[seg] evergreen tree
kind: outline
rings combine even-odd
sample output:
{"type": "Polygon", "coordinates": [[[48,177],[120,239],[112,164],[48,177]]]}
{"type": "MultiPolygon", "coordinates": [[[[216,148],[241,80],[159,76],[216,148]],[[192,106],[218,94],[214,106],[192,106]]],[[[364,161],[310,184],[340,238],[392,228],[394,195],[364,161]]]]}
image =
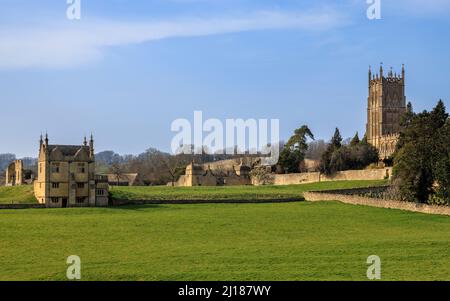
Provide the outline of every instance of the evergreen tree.
{"type": "Polygon", "coordinates": [[[340,171],[352,169],[362,169],[373,163],[378,162],[378,150],[367,142],[366,135],[360,142],[358,134],[357,132],[356,134],[348,145],[342,145],[342,138],[338,129],[337,128],[325,152],[323,153],[319,167],[320,171],[327,174],[331,174],[340,171]]]}
{"type": "Polygon", "coordinates": [[[367,135],[366,133],[360,143],[363,145],[366,144],[368,144],[367,135]]]}
{"type": "Polygon", "coordinates": [[[305,124],[303,126],[295,130],[293,134],[285,145],[280,155],[279,162],[280,167],[286,172],[291,173],[295,173],[300,171],[300,164],[304,161],[305,153],[308,148],[307,139],[309,138],[314,139],[314,136],[310,129],[305,124]]]}
{"type": "Polygon", "coordinates": [[[337,149],[339,149],[342,145],[342,140],[343,140],[341,135],[339,129],[336,127],[335,131],[330,143],[332,148],[337,149]]]}
{"type": "Polygon", "coordinates": [[[439,135],[439,139],[437,142],[434,156],[435,158],[435,178],[438,184],[436,192],[436,198],[440,204],[445,203],[450,204],[450,119],[448,119],[446,123],[440,131],[438,135],[439,135]]]}
{"type": "Polygon", "coordinates": [[[433,187],[434,183],[438,182],[437,194],[444,198],[448,195],[448,179],[450,163],[448,161],[449,156],[448,147],[450,143],[449,137],[447,133],[448,117],[443,102],[439,101],[435,108],[430,112],[425,111],[421,113],[417,114],[407,111],[403,119],[402,130],[400,136],[397,150],[394,156],[394,178],[402,199],[418,202],[427,202],[437,193],[433,187]]]}
{"type": "Polygon", "coordinates": [[[319,166],[320,171],[326,174],[331,174],[337,171],[336,165],[340,165],[341,161],[340,159],[340,155],[336,155],[333,157],[334,152],[338,150],[341,146],[342,140],[339,129],[336,128],[333,136],[330,141],[326,150],[322,155],[321,160],[319,166]]]}
{"type": "Polygon", "coordinates": [[[359,144],[360,144],[360,140],[358,134],[358,133],[357,131],[355,135],[352,139],[350,143],[351,146],[355,146],[359,144]]]}

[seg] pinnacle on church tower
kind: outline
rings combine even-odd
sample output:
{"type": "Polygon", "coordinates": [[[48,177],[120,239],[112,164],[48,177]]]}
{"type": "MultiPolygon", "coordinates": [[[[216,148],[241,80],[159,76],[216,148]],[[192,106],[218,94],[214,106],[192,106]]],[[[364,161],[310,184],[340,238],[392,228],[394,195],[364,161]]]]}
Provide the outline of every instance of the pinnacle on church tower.
{"type": "Polygon", "coordinates": [[[405,66],[406,65],[402,64],[402,76],[403,82],[405,79],[405,66]]]}
{"type": "MultiPolygon", "coordinates": [[[[383,74],[383,62],[380,65],[380,72],[375,76],[377,83],[376,85],[369,85],[369,93],[367,101],[367,115],[366,134],[368,142],[379,150],[381,160],[389,157],[395,149],[395,141],[400,129],[400,119],[406,108],[405,85],[404,86],[405,70],[404,64],[402,67],[401,79],[397,72],[394,73],[392,66],[387,73],[387,81],[383,74]]],[[[369,77],[372,75],[369,66],[369,77]]]]}

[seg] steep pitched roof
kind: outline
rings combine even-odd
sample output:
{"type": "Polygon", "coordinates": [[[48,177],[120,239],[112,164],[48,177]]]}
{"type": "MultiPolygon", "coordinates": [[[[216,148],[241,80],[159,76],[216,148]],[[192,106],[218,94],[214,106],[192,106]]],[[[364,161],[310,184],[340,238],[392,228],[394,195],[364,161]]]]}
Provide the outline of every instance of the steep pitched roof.
{"type": "Polygon", "coordinates": [[[65,156],[75,156],[76,154],[79,150],[85,148],[89,153],[89,146],[71,145],[48,145],[48,149],[50,154],[53,150],[57,149],[65,156]]]}

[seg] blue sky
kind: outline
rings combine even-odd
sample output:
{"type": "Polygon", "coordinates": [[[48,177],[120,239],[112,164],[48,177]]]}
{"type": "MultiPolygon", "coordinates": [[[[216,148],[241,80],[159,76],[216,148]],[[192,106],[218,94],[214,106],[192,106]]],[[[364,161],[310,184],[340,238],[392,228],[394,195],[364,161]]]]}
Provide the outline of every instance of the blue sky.
{"type": "Polygon", "coordinates": [[[450,0],[381,0],[382,20],[369,20],[366,16],[367,5],[365,0],[317,1],[227,0],[159,0],[139,1],[109,0],[81,0],[81,21],[69,21],[66,17],[66,0],[0,0],[0,110],[1,134],[0,153],[11,152],[21,156],[37,156],[39,133],[48,131],[51,142],[65,144],[81,143],[84,134],[94,133],[97,151],[112,149],[120,153],[140,153],[150,146],[169,151],[172,137],[171,122],[177,118],[193,119],[193,110],[202,110],[205,118],[280,118],[281,138],[287,139],[295,127],[308,124],[317,138],[329,139],[337,125],[345,137],[353,136],[356,131],[363,135],[366,119],[367,77],[368,64],[377,70],[380,62],[400,72],[402,62],[406,65],[407,97],[417,111],[431,108],[441,97],[449,107],[450,91],[450,0]]]}

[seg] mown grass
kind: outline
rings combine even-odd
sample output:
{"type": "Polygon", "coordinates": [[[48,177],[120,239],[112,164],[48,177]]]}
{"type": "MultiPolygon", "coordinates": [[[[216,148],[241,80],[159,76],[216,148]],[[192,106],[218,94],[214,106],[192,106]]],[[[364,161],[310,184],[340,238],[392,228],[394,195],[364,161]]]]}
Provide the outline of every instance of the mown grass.
{"type": "Polygon", "coordinates": [[[381,257],[381,280],[450,280],[450,218],[446,217],[370,207],[348,205],[335,202],[297,202],[292,203],[163,205],[134,206],[115,208],[42,209],[26,210],[0,210],[0,280],[65,280],[67,267],[66,260],[69,255],[80,255],[82,280],[366,280],[367,257],[373,254],[381,257]]]}
{"type": "Polygon", "coordinates": [[[20,204],[29,204],[38,203],[34,195],[33,189],[33,185],[22,185],[20,186],[14,186],[8,187],[0,186],[0,204],[13,204],[11,203],[20,204]]]}
{"type": "MultiPolygon", "coordinates": [[[[279,186],[235,186],[213,187],[181,187],[157,186],[111,187],[111,196],[113,199],[126,200],[230,200],[256,200],[260,199],[264,200],[273,199],[302,199],[302,193],[305,191],[372,186],[386,184],[385,180],[379,181],[347,181],[327,182],[295,185],[279,186]]],[[[21,185],[23,186],[0,187],[0,204],[33,204],[37,202],[33,192],[33,185],[21,185]]]]}
{"type": "Polygon", "coordinates": [[[378,180],[376,181],[341,181],[282,186],[235,186],[213,187],[180,187],[162,186],[130,187],[111,187],[111,196],[113,199],[126,200],[219,200],[249,200],[286,199],[302,199],[302,193],[306,191],[361,187],[386,184],[385,180],[378,180]]]}
{"type": "MultiPolygon", "coordinates": [[[[215,187],[192,187],[148,186],[118,187],[111,187],[110,191],[112,199],[130,200],[226,200],[291,199],[302,199],[302,193],[305,191],[346,188],[372,186],[386,184],[385,180],[379,181],[343,181],[316,183],[295,185],[279,186],[237,186],[215,187]]],[[[23,186],[0,187],[0,204],[8,204],[15,203],[28,204],[37,203],[33,191],[33,185],[21,185],[23,186]]]]}

